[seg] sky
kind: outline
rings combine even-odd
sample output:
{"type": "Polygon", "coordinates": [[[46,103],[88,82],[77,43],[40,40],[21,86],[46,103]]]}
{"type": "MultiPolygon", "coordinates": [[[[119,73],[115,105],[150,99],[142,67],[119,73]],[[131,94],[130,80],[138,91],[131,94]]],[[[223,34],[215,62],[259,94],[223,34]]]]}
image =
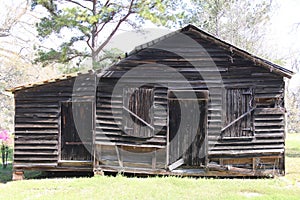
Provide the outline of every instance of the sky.
{"type": "MultiPolygon", "coordinates": [[[[275,0],[274,3],[278,4],[278,8],[273,15],[271,19],[271,26],[270,32],[267,37],[267,41],[268,41],[272,50],[277,52],[277,57],[288,59],[284,65],[285,68],[290,69],[292,64],[290,59],[294,58],[299,57],[298,62],[300,61],[300,0],[275,0]],[[296,24],[299,23],[299,25],[296,24]]],[[[290,82],[290,86],[293,88],[300,86],[300,72],[299,72],[293,76],[290,82]]]]}
{"type": "Polygon", "coordinates": [[[298,51],[298,55],[300,52],[300,0],[275,0],[274,2],[278,5],[278,9],[276,9],[271,19],[271,31],[267,37],[270,43],[274,45],[273,47],[277,49],[279,53],[286,54],[285,56],[289,57],[290,56],[298,51]],[[299,23],[299,26],[296,24],[299,23]]]}

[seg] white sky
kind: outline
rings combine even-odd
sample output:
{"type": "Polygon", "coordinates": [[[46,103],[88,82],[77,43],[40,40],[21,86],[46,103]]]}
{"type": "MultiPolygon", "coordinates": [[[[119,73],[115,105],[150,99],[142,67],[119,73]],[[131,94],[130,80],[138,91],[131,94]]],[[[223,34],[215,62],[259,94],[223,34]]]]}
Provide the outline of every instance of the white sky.
{"type": "MultiPolygon", "coordinates": [[[[272,23],[270,32],[267,37],[267,40],[270,46],[271,50],[276,52],[278,58],[283,58],[288,59],[284,67],[291,69],[291,59],[299,57],[297,61],[300,61],[300,0],[274,0],[274,3],[278,3],[278,8],[273,15],[271,19],[271,23],[272,23]],[[299,23],[299,26],[296,25],[299,23]]],[[[290,85],[292,88],[295,87],[300,86],[300,71],[291,79],[290,85]]]]}
{"type": "Polygon", "coordinates": [[[271,19],[271,31],[268,35],[269,43],[274,45],[274,46],[278,52],[284,54],[284,56],[291,56],[291,54],[296,52],[300,53],[300,0],[275,0],[274,2],[278,4],[279,8],[276,10],[271,19]],[[297,27],[296,23],[299,23],[299,26],[297,27]]]}

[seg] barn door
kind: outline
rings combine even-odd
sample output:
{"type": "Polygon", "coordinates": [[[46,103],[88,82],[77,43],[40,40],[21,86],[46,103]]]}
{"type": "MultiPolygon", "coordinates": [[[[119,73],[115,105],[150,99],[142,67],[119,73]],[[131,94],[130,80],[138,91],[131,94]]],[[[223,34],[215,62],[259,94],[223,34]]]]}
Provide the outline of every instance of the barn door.
{"type": "Polygon", "coordinates": [[[93,121],[93,106],[92,102],[63,102],[61,105],[61,141],[60,139],[61,147],[61,160],[71,160],[84,161],[91,160],[92,139],[93,121]]]}
{"type": "Polygon", "coordinates": [[[207,107],[208,91],[170,91],[168,95],[169,109],[169,160],[168,164],[171,165],[179,161],[183,164],[191,166],[198,166],[205,163],[206,140],[207,130],[206,132],[207,124],[207,107]]]}

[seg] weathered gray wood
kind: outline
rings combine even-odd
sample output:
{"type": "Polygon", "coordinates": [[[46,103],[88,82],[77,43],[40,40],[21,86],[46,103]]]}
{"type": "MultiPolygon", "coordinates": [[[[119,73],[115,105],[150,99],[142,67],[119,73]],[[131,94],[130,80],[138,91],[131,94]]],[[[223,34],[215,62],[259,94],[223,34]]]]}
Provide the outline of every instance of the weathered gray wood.
{"type": "Polygon", "coordinates": [[[171,172],[172,171],[177,168],[184,164],[184,159],[182,158],[180,159],[168,166],[168,168],[171,172]]]}
{"type": "Polygon", "coordinates": [[[134,113],[130,111],[130,110],[123,106],[123,109],[127,111],[129,113],[135,117],[144,124],[146,125],[153,130],[155,130],[155,128],[151,125],[145,121],[137,115],[134,113]]]}
{"type": "MultiPolygon", "coordinates": [[[[59,171],[84,170],[116,171],[121,170],[136,173],[178,175],[187,174],[191,175],[252,176],[259,175],[276,170],[284,173],[284,105],[284,76],[290,76],[287,72],[232,46],[219,40],[194,29],[185,29],[180,32],[200,43],[201,48],[190,45],[179,39],[177,33],[160,41],[152,48],[140,48],[135,52],[115,65],[102,72],[83,74],[76,77],[70,76],[62,79],[52,80],[15,91],[16,115],[14,169],[34,169],[59,171]],[[69,162],[60,162],[62,142],[73,148],[88,144],[84,141],[62,141],[63,134],[60,130],[65,119],[61,117],[61,102],[71,101],[75,96],[78,101],[93,102],[93,142],[94,166],[82,166],[75,161],[69,162]],[[176,141],[177,145],[169,145],[173,135],[169,128],[174,125],[171,119],[180,115],[179,110],[170,110],[170,101],[176,101],[176,96],[168,96],[168,90],[183,92],[193,90],[209,91],[205,93],[196,93],[197,99],[206,102],[206,110],[205,119],[200,123],[205,133],[199,137],[191,138],[189,131],[181,131],[186,133],[176,141]],[[153,102],[150,120],[145,119],[125,105],[124,110],[124,91],[112,93],[120,78],[129,71],[133,72],[118,86],[122,88],[136,88],[140,83],[143,88],[146,80],[151,80],[146,86],[153,89],[153,102]],[[137,133],[133,135],[127,134],[124,129],[124,121],[123,110],[129,113],[154,133],[149,137],[138,137],[146,134],[137,133]],[[178,169],[169,172],[165,170],[170,163],[177,161],[180,157],[173,159],[174,155],[182,153],[183,149],[189,149],[182,159],[188,164],[183,164],[182,168],[187,168],[191,166],[196,169],[178,169]],[[233,168],[223,167],[209,171],[207,167],[211,159],[224,165],[232,163],[233,168]],[[144,74],[133,70],[142,64],[144,68],[144,74]],[[264,169],[258,169],[253,166],[261,163],[264,169]],[[173,69],[164,71],[162,65],[168,66],[173,69]],[[79,80],[79,87],[74,87],[75,79],[79,80]],[[231,134],[225,134],[222,141],[222,133],[230,130],[231,134]],[[182,75],[185,79],[178,79],[178,74],[182,75]],[[257,109],[250,111],[251,106],[257,109]],[[245,98],[241,102],[238,98],[245,98]],[[200,159],[204,154],[206,158],[200,159]],[[98,74],[104,75],[98,78],[98,74]]],[[[195,100],[188,94],[181,98],[187,103],[195,100]]],[[[191,109],[190,124],[187,130],[195,124],[191,109]]],[[[126,128],[139,130],[132,125],[126,128]]],[[[180,123],[179,118],[176,123],[180,123]]]]}

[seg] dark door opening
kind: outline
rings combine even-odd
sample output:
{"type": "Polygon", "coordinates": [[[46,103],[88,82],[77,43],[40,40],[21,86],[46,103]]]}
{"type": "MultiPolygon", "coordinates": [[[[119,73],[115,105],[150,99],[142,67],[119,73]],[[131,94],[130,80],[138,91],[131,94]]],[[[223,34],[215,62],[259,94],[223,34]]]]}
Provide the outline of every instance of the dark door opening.
{"type": "Polygon", "coordinates": [[[89,161],[92,159],[91,154],[92,150],[93,116],[93,102],[62,102],[61,107],[61,142],[60,140],[61,146],[61,160],[87,161],[89,161]]]}
{"type": "Polygon", "coordinates": [[[198,166],[205,163],[206,154],[207,116],[207,107],[208,91],[169,91],[168,97],[169,107],[169,165],[181,159],[184,161],[184,165],[193,166],[198,166]]]}

